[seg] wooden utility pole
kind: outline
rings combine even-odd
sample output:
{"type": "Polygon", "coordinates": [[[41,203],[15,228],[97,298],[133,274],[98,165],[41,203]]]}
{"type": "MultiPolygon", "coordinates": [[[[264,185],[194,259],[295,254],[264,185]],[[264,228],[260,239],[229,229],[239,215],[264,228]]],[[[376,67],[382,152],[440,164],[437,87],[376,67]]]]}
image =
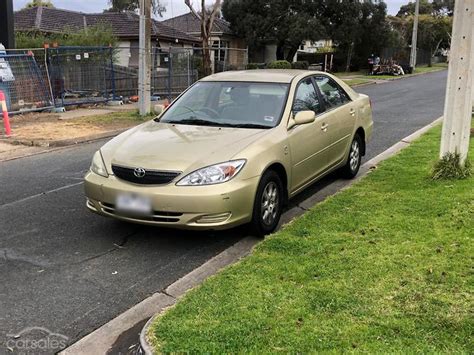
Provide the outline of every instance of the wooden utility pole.
{"type": "Polygon", "coordinates": [[[474,76],[474,0],[456,0],[455,5],[451,49],[445,105],[444,112],[444,120],[442,134],[440,157],[444,157],[448,153],[460,154],[461,164],[464,165],[467,157],[469,147],[472,105],[472,100],[474,92],[473,86],[474,76]]]}
{"type": "Polygon", "coordinates": [[[417,58],[417,44],[418,32],[419,18],[419,14],[420,0],[416,0],[414,19],[412,38],[411,46],[410,63],[410,67],[412,71],[414,71],[416,66],[417,58]]]}
{"type": "Polygon", "coordinates": [[[141,117],[149,114],[151,110],[151,34],[151,0],[140,0],[140,22],[139,53],[139,110],[141,117]]]}

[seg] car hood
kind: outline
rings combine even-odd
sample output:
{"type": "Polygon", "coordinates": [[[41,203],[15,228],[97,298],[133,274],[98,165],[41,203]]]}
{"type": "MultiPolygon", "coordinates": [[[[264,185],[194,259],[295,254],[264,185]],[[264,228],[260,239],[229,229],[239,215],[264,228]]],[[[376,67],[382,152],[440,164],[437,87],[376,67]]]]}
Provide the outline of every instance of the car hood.
{"type": "Polygon", "coordinates": [[[263,129],[249,129],[222,127],[216,127],[170,124],[151,121],[132,129],[118,136],[104,146],[101,150],[108,169],[114,164],[129,167],[142,167],[146,169],[179,171],[184,172],[189,172],[205,166],[227,161],[231,159],[242,150],[268,131],[263,129]]]}

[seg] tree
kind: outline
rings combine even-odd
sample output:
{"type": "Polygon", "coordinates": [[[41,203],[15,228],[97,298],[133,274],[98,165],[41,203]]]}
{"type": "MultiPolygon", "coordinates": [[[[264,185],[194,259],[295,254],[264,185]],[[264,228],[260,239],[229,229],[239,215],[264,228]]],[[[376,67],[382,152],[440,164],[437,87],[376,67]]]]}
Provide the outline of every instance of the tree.
{"type": "Polygon", "coordinates": [[[299,47],[304,40],[320,40],[325,34],[321,19],[321,12],[323,8],[323,2],[318,1],[272,0],[226,0],[223,5],[223,14],[225,19],[230,22],[232,30],[245,39],[252,47],[269,42],[277,43],[276,54],[277,60],[287,60],[291,62],[299,47]]]}
{"type": "Polygon", "coordinates": [[[221,0],[215,0],[214,4],[210,7],[206,8],[205,0],[201,0],[201,6],[199,12],[194,8],[190,0],[184,0],[185,3],[196,18],[200,19],[201,29],[201,34],[203,57],[203,72],[205,76],[212,74],[211,64],[210,41],[211,34],[213,29],[215,19],[217,15],[220,11],[221,5],[221,0]]]}
{"type": "Polygon", "coordinates": [[[349,70],[352,66],[357,68],[366,64],[368,57],[372,54],[379,54],[389,41],[390,35],[390,28],[386,20],[387,8],[385,2],[378,2],[366,1],[362,3],[358,1],[346,0],[325,0],[325,10],[322,15],[325,20],[325,25],[328,36],[336,43],[338,51],[337,56],[345,58],[345,69],[349,70]]]}
{"type": "MultiPolygon", "coordinates": [[[[439,48],[449,48],[451,39],[450,35],[452,31],[452,17],[442,16],[420,15],[419,19],[418,38],[418,47],[430,52],[430,58],[434,55],[439,48]]],[[[409,18],[408,28],[411,29],[413,26],[413,18],[409,18]]],[[[408,30],[408,35],[411,36],[413,30],[408,30]]]]}
{"type": "MultiPolygon", "coordinates": [[[[452,16],[454,9],[454,0],[433,0],[431,3],[427,0],[420,0],[420,15],[447,15],[452,16]]],[[[415,2],[410,1],[408,4],[401,6],[399,11],[396,16],[400,17],[413,16],[415,12],[415,2]]]]}
{"type": "Polygon", "coordinates": [[[439,14],[445,14],[453,17],[455,0],[433,0],[433,7],[435,11],[439,14]]]}
{"type": "MultiPolygon", "coordinates": [[[[416,2],[411,2],[411,0],[408,4],[404,5],[401,6],[400,9],[397,14],[397,17],[401,17],[412,16],[415,14],[415,8],[416,2]]],[[[419,15],[426,14],[432,14],[436,11],[435,10],[432,3],[428,2],[428,0],[420,0],[419,15]]]]}
{"type": "MultiPolygon", "coordinates": [[[[139,0],[108,0],[111,6],[112,7],[105,11],[112,12],[120,12],[129,11],[136,12],[139,8],[139,0]]],[[[160,16],[166,11],[166,7],[162,4],[160,0],[153,0],[152,3],[154,13],[160,16]]]]}
{"type": "MultiPolygon", "coordinates": [[[[450,48],[452,25],[452,17],[444,15],[436,15],[424,14],[419,16],[418,37],[418,42],[417,46],[422,49],[430,52],[433,57],[439,48],[450,48]]],[[[389,17],[388,20],[392,29],[392,32],[397,34],[401,38],[399,47],[406,47],[410,43],[412,34],[414,17],[412,15],[407,17],[389,17]]]]}
{"type": "Polygon", "coordinates": [[[43,6],[42,7],[54,8],[54,5],[48,0],[33,0],[26,4],[25,8],[31,8],[43,6]]]}

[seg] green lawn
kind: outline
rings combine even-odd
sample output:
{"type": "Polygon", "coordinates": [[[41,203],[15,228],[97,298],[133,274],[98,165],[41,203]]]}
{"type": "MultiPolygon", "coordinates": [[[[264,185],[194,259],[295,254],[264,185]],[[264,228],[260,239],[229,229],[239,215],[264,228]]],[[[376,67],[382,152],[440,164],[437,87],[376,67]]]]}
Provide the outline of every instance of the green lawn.
{"type": "MultiPolygon", "coordinates": [[[[432,165],[438,156],[440,131],[437,127],[396,156],[386,161],[362,181],[330,198],[258,245],[253,254],[206,281],[155,322],[150,333],[156,352],[224,353],[315,352],[371,352],[388,353],[443,352],[474,353],[473,281],[474,231],[474,178],[461,181],[432,181],[429,176],[432,165]]],[[[474,140],[471,139],[470,156],[474,156],[474,140]]]]}

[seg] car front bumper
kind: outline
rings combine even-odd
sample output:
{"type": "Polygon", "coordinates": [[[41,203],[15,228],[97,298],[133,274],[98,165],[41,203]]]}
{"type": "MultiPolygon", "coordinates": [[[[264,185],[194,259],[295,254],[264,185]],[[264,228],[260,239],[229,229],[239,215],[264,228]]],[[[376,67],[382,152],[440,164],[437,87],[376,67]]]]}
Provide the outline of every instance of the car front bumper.
{"type": "Polygon", "coordinates": [[[98,214],[140,224],[162,226],[173,228],[207,230],[217,230],[226,229],[250,222],[253,210],[253,204],[257,188],[259,177],[243,180],[237,178],[226,183],[206,186],[176,186],[174,182],[166,185],[152,186],[137,185],[118,179],[112,175],[106,178],[89,171],[85,177],[85,192],[87,199],[86,207],[90,210],[98,214]],[[119,214],[114,207],[118,196],[125,193],[130,193],[145,196],[151,199],[153,212],[151,216],[141,217],[119,214]]]}

